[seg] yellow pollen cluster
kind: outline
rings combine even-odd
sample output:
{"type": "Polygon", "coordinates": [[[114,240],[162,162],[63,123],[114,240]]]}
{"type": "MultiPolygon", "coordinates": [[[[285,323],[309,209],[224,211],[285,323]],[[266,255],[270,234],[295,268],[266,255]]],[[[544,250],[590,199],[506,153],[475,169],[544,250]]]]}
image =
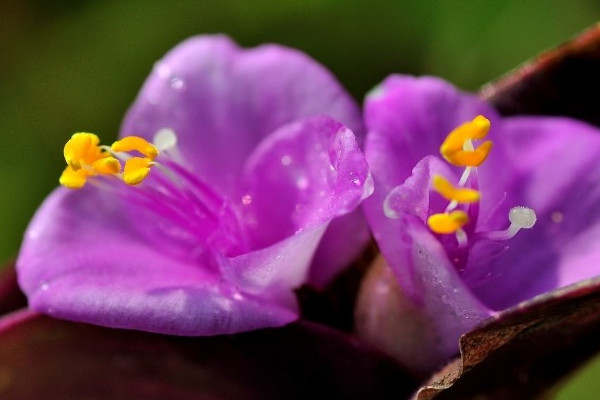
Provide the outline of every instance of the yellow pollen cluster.
{"type": "Polygon", "coordinates": [[[59,180],[60,184],[69,188],[76,189],[83,187],[89,178],[97,175],[114,176],[122,180],[129,185],[137,185],[145,179],[154,163],[154,158],[159,154],[156,147],[142,138],[133,136],[126,137],[114,143],[109,150],[100,146],[100,141],[96,134],[81,132],[73,135],[64,146],[64,155],[67,165],[59,180]],[[123,169],[116,153],[126,153],[136,151],[145,157],[128,156],[123,169]]]}
{"type": "Polygon", "coordinates": [[[466,168],[457,188],[445,178],[440,175],[434,175],[432,183],[433,188],[450,203],[444,212],[431,215],[426,222],[433,232],[440,234],[446,234],[457,233],[457,237],[462,238],[466,237],[461,228],[469,222],[468,214],[461,210],[454,210],[458,204],[465,204],[478,202],[481,194],[476,190],[463,187],[466,182],[472,168],[479,166],[486,160],[492,146],[492,141],[486,141],[475,149],[471,141],[485,138],[490,128],[490,121],[483,116],[479,115],[472,120],[457,127],[446,137],[440,148],[440,153],[450,164],[466,168]]]}
{"type": "Polygon", "coordinates": [[[476,148],[473,149],[472,140],[483,139],[487,134],[490,128],[490,121],[483,116],[479,115],[469,122],[465,123],[452,130],[440,147],[440,151],[443,157],[452,165],[464,167],[477,167],[483,163],[491,151],[492,141],[486,141],[476,148]]]}

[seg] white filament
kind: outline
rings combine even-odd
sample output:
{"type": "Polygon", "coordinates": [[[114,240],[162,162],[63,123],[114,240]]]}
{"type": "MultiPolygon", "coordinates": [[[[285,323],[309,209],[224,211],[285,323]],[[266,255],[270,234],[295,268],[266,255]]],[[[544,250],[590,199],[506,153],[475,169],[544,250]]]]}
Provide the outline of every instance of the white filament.
{"type": "Polygon", "coordinates": [[[456,236],[459,248],[463,248],[467,247],[468,243],[468,238],[466,233],[463,229],[459,228],[456,232],[456,236]]]}

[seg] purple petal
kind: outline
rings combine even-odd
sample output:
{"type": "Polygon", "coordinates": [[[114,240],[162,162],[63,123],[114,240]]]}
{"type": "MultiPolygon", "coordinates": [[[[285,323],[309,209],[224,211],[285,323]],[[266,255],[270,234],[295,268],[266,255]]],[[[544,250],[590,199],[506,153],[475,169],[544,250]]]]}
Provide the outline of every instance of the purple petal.
{"type": "MultiPolygon", "coordinates": [[[[433,173],[447,174],[448,167],[441,160],[428,156],[416,165],[411,176],[401,185],[392,190],[391,205],[395,219],[384,215],[382,206],[371,199],[367,199],[364,206],[367,217],[383,256],[394,273],[402,290],[403,304],[398,304],[403,326],[411,335],[397,335],[400,343],[397,347],[409,349],[420,348],[418,354],[411,350],[402,351],[401,357],[410,354],[410,358],[402,359],[402,363],[413,363],[413,368],[422,372],[434,367],[456,353],[458,337],[492,314],[470,291],[448,258],[445,249],[425,224],[429,202],[429,187],[433,173]]],[[[377,303],[385,301],[387,295],[374,289],[367,295],[375,316],[377,313],[377,303]]],[[[362,327],[362,329],[378,329],[375,327],[362,327]]]]}
{"type": "MultiPolygon", "coordinates": [[[[480,191],[489,201],[482,202],[480,214],[484,221],[490,222],[490,215],[505,196],[505,183],[510,182],[512,169],[503,164],[505,156],[502,141],[503,130],[502,121],[494,110],[475,96],[458,90],[448,83],[438,78],[392,75],[369,93],[365,106],[365,121],[369,133],[366,142],[366,156],[374,176],[378,183],[372,198],[381,203],[392,188],[404,182],[417,162],[428,155],[439,155],[439,148],[446,136],[455,128],[479,115],[483,115],[490,120],[492,126],[488,138],[494,141],[494,147],[486,163],[479,170],[480,191]],[[494,177],[488,180],[490,173],[494,177]]],[[[453,167],[458,175],[463,171],[453,167]]]]}
{"type": "Polygon", "coordinates": [[[157,63],[128,114],[121,129],[122,135],[137,135],[151,139],[160,128],[172,128],[178,136],[179,147],[185,159],[202,178],[214,178],[215,187],[226,194],[235,185],[245,160],[260,141],[280,126],[306,116],[325,114],[337,119],[362,136],[363,131],[358,107],[330,73],[312,59],[295,50],[275,45],[266,45],[248,50],[241,49],[226,36],[199,36],[183,42],[157,63]]]}
{"type": "Polygon", "coordinates": [[[465,278],[484,302],[495,309],[503,309],[542,293],[600,274],[600,249],[597,244],[600,233],[600,170],[597,165],[600,158],[600,134],[596,128],[577,121],[557,118],[516,117],[505,119],[503,140],[506,144],[508,158],[504,161],[518,171],[507,190],[516,193],[514,206],[522,205],[533,208],[537,215],[537,223],[532,229],[520,231],[513,239],[506,243],[509,247],[492,260],[487,260],[476,252],[465,272],[465,278]]]}
{"type": "Polygon", "coordinates": [[[358,209],[353,212],[335,219],[330,223],[314,256],[310,274],[308,282],[316,287],[321,288],[329,284],[336,275],[348,266],[364,252],[367,244],[371,238],[371,233],[364,215],[362,209],[358,209]]]}
{"type": "MultiPolygon", "coordinates": [[[[287,287],[298,287],[307,277],[307,269],[323,231],[334,218],[345,215],[355,210],[363,199],[371,193],[372,187],[370,172],[353,134],[348,128],[330,118],[322,116],[309,118],[283,127],[263,141],[252,154],[245,169],[244,197],[246,203],[244,219],[247,223],[248,234],[252,242],[251,249],[261,249],[290,236],[293,240],[308,241],[304,248],[291,243],[293,253],[284,244],[285,253],[275,252],[269,257],[281,265],[278,273],[293,274],[295,278],[286,280],[287,287]],[[312,239],[304,238],[309,230],[312,239]]],[[[325,281],[340,267],[336,265],[323,265],[313,272],[320,281],[325,281]]],[[[346,236],[339,235],[328,244],[347,243],[346,236]]],[[[264,263],[259,266],[261,271],[274,269],[272,263],[264,263]]],[[[341,249],[340,254],[349,254],[348,250],[341,249]]],[[[237,268],[248,270],[242,263],[237,268]]],[[[256,275],[255,267],[251,267],[252,274],[256,275]]]]}
{"type": "Polygon", "coordinates": [[[250,226],[253,248],[263,247],[303,229],[330,221],[334,218],[352,212],[372,190],[370,172],[353,134],[348,128],[328,117],[313,117],[283,127],[267,138],[255,149],[246,166],[243,186],[250,202],[247,207],[256,220],[268,225],[269,229],[259,226],[250,226]]]}
{"type": "Polygon", "coordinates": [[[109,326],[185,335],[209,335],[248,330],[269,326],[280,326],[297,318],[294,310],[261,298],[241,293],[217,277],[208,267],[173,255],[170,246],[146,242],[130,224],[113,198],[91,187],[78,192],[59,188],[46,201],[38,211],[30,225],[17,263],[20,285],[28,296],[30,307],[40,312],[61,318],[109,326]]]}

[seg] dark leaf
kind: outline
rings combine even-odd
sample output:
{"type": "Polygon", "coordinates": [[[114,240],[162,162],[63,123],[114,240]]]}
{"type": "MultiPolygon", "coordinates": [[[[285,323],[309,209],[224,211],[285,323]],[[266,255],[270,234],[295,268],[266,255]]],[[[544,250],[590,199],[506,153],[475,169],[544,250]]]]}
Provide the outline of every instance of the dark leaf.
{"type": "Polygon", "coordinates": [[[10,262],[1,267],[0,268],[0,315],[25,307],[27,304],[27,299],[21,291],[18,285],[14,262],[10,262]]]}
{"type": "Polygon", "coordinates": [[[370,352],[343,334],[315,324],[300,323],[277,329],[269,329],[228,336],[187,338],[105,328],[56,320],[26,312],[8,315],[0,327],[0,397],[14,400],[47,399],[171,399],[293,399],[324,398],[363,399],[406,398],[414,389],[401,370],[388,359],[370,352]]]}
{"type": "Polygon", "coordinates": [[[532,399],[547,395],[549,389],[556,385],[557,381],[600,350],[600,278],[595,278],[538,297],[500,313],[497,317],[475,330],[464,335],[460,342],[462,358],[454,361],[436,375],[417,392],[416,400],[471,399],[532,399]]]}
{"type": "Polygon", "coordinates": [[[481,96],[496,107],[504,115],[516,115],[520,114],[568,116],[600,126],[600,95],[600,73],[600,25],[596,25],[578,37],[554,50],[545,53],[520,67],[499,80],[483,88],[481,96]]]}

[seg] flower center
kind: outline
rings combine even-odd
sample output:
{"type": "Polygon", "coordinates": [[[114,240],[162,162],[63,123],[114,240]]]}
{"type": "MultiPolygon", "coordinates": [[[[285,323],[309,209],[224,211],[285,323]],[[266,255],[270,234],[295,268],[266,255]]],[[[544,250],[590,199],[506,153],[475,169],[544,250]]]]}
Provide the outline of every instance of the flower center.
{"type": "MultiPolygon", "coordinates": [[[[465,248],[468,244],[468,236],[463,227],[469,223],[469,216],[466,211],[457,209],[459,205],[477,203],[482,196],[478,190],[466,187],[472,173],[485,162],[492,148],[492,142],[488,140],[475,147],[472,140],[482,140],[487,136],[491,125],[488,119],[480,115],[472,120],[459,126],[449,133],[440,148],[440,152],[444,159],[452,165],[465,168],[457,186],[452,185],[446,178],[440,175],[435,175],[432,180],[432,188],[449,202],[444,212],[431,215],[427,218],[427,223],[432,232],[443,235],[455,234],[460,248],[465,248]]],[[[528,229],[534,226],[536,219],[536,214],[532,209],[522,206],[512,207],[509,213],[510,226],[504,231],[478,232],[474,234],[478,239],[499,240],[507,240],[513,237],[521,229],[528,229]]]]}
{"type": "Polygon", "coordinates": [[[171,238],[186,248],[185,254],[204,253],[209,247],[218,249],[226,254],[239,252],[246,244],[235,205],[216,192],[205,182],[187,169],[177,148],[177,137],[171,129],[166,128],[158,131],[151,143],[141,137],[133,136],[124,137],[109,146],[101,145],[98,137],[91,133],[75,133],[64,147],[64,154],[67,165],[59,180],[62,185],[72,189],[81,189],[88,183],[119,198],[128,215],[135,220],[139,220],[138,212],[153,216],[158,233],[166,239],[171,238]]]}

